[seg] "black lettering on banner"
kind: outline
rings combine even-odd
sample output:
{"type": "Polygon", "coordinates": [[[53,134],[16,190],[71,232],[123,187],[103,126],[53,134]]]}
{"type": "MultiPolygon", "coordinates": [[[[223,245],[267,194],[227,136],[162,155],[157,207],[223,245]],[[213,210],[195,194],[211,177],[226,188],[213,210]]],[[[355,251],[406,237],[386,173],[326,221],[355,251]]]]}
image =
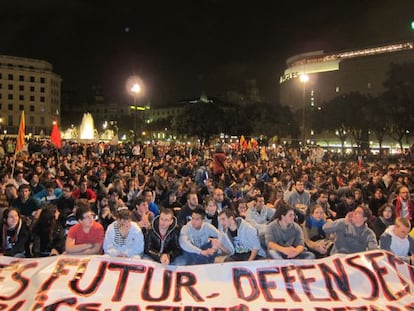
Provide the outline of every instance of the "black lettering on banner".
{"type": "Polygon", "coordinates": [[[79,266],[74,278],[69,282],[69,287],[77,294],[84,296],[89,296],[95,293],[98,289],[104,279],[105,274],[108,263],[107,261],[101,261],[99,264],[98,270],[95,276],[92,281],[88,287],[84,289],[80,289],[79,284],[83,277],[87,268],[89,260],[83,260],[79,266]]]}
{"type": "Polygon", "coordinates": [[[143,273],[146,271],[146,267],[142,265],[132,265],[116,263],[110,263],[109,266],[109,270],[119,270],[120,272],[120,276],[118,280],[115,292],[112,298],[112,301],[119,301],[122,299],[127,283],[129,275],[130,272],[143,273]]]}
{"type": "Polygon", "coordinates": [[[404,261],[400,261],[396,258],[394,254],[390,252],[387,252],[386,255],[389,263],[394,269],[401,283],[404,287],[403,291],[404,291],[409,294],[411,293],[410,287],[408,283],[401,275],[398,271],[396,264],[398,263],[402,265],[407,265],[404,261]]]}
{"type": "Polygon", "coordinates": [[[280,274],[280,269],[277,267],[274,268],[268,269],[259,269],[257,273],[258,273],[258,277],[260,286],[260,288],[264,297],[267,302],[284,302],[287,300],[283,298],[274,298],[270,290],[277,289],[277,286],[275,281],[268,281],[267,279],[267,275],[280,274]]]}
{"type": "Polygon", "coordinates": [[[139,306],[135,305],[126,305],[128,306],[124,306],[121,310],[122,311],[139,311],[141,310],[139,306]]]}
{"type": "MultiPolygon", "coordinates": [[[[384,295],[387,300],[392,301],[398,300],[398,299],[407,295],[407,293],[404,289],[399,291],[394,295],[390,290],[383,276],[388,274],[389,273],[386,267],[382,266],[383,267],[379,266],[379,265],[376,259],[379,257],[383,258],[385,253],[381,252],[375,252],[373,253],[369,253],[364,256],[372,263],[373,270],[376,271],[377,276],[381,285],[383,289],[384,295]]],[[[398,276],[398,271],[397,274],[398,276]]]]}
{"type": "Polygon", "coordinates": [[[86,304],[81,304],[76,307],[76,310],[81,311],[99,311],[100,309],[101,303],[84,303],[86,304]]]}
{"type": "MultiPolygon", "coordinates": [[[[152,297],[150,293],[151,284],[153,279],[154,269],[155,268],[149,267],[144,281],[144,285],[142,291],[142,298],[147,301],[157,301],[157,302],[165,300],[168,298],[170,291],[172,279],[172,272],[168,270],[164,270],[163,274],[162,285],[162,292],[160,296],[161,297],[152,297]]],[[[159,288],[159,284],[156,284],[156,287],[159,288]]]]}
{"type": "Polygon", "coordinates": [[[346,259],[347,264],[359,270],[364,273],[370,282],[371,286],[371,293],[369,297],[363,297],[364,299],[369,300],[374,300],[378,299],[379,295],[379,286],[374,272],[373,272],[369,269],[363,265],[357,263],[356,260],[361,259],[361,255],[356,255],[346,259]]]}
{"type": "Polygon", "coordinates": [[[7,301],[7,300],[11,300],[17,297],[23,293],[27,288],[29,286],[30,280],[22,275],[23,272],[29,269],[35,268],[39,265],[38,264],[37,262],[27,263],[28,264],[23,264],[19,261],[14,261],[16,262],[13,262],[9,265],[1,266],[7,270],[8,269],[12,269],[16,270],[11,274],[11,279],[17,283],[18,283],[19,287],[14,293],[9,296],[0,295],[0,300],[7,301]]]}
{"type": "Polygon", "coordinates": [[[39,289],[35,298],[36,304],[32,308],[32,310],[36,310],[41,308],[44,304],[47,299],[47,293],[50,289],[55,281],[61,276],[67,275],[70,271],[64,267],[68,265],[73,266],[77,266],[81,260],[71,258],[67,258],[58,260],[51,275],[42,284],[39,289]]]}
{"type": "Polygon", "coordinates": [[[194,287],[194,286],[197,282],[196,277],[195,275],[189,272],[177,272],[176,281],[175,293],[174,298],[174,302],[181,301],[182,297],[181,292],[182,288],[185,288],[187,291],[192,297],[196,302],[200,302],[204,301],[204,300],[194,287]]]}
{"type": "Polygon", "coordinates": [[[311,301],[330,301],[330,297],[322,298],[317,298],[313,295],[312,290],[310,284],[316,282],[316,279],[313,277],[309,278],[306,278],[303,271],[311,269],[315,269],[315,265],[304,265],[300,266],[297,266],[296,268],[299,278],[300,281],[302,285],[304,292],[311,301]]]}
{"type": "Polygon", "coordinates": [[[73,306],[76,305],[77,301],[78,300],[74,297],[70,297],[72,298],[68,298],[60,300],[52,304],[45,307],[44,310],[47,311],[53,311],[58,310],[59,307],[63,305],[69,306],[73,306]]]}
{"type": "Polygon", "coordinates": [[[237,297],[246,301],[252,301],[258,298],[260,294],[258,287],[259,287],[255,278],[255,277],[251,271],[243,268],[234,268],[233,271],[233,285],[235,286],[237,297]],[[244,291],[243,291],[241,279],[245,277],[248,281],[250,286],[251,291],[249,295],[246,295],[244,291]]]}
{"type": "Polygon", "coordinates": [[[9,305],[7,304],[0,304],[0,311],[3,310],[14,311],[20,310],[23,305],[25,302],[25,300],[21,300],[23,301],[19,301],[9,308],[9,305]]]}
{"type": "Polygon", "coordinates": [[[281,271],[285,282],[286,289],[289,295],[294,302],[300,302],[302,301],[295,291],[294,284],[295,281],[296,283],[296,279],[294,275],[290,275],[290,271],[296,270],[294,265],[290,265],[288,266],[281,267],[281,271]]]}
{"type": "Polygon", "coordinates": [[[332,278],[341,292],[348,297],[351,301],[356,299],[357,297],[352,294],[348,278],[343,265],[340,259],[337,258],[332,261],[335,265],[336,271],[332,270],[327,264],[323,263],[318,264],[319,267],[322,273],[323,278],[325,282],[326,289],[327,289],[332,300],[337,301],[340,299],[336,291],[333,289],[332,278]]]}

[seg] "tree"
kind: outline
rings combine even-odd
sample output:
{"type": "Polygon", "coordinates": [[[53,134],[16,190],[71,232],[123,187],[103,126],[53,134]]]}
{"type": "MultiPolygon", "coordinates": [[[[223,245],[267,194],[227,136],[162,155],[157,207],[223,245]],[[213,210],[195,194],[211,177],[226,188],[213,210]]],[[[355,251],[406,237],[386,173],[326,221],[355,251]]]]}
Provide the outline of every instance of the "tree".
{"type": "Polygon", "coordinates": [[[211,137],[221,133],[223,129],[223,109],[213,102],[200,102],[196,104],[189,104],[184,108],[183,112],[174,118],[172,124],[173,129],[179,134],[193,136],[199,139],[201,144],[208,144],[211,137]]]}
{"type": "Polygon", "coordinates": [[[402,152],[403,150],[403,138],[409,133],[413,131],[414,127],[414,63],[405,63],[401,64],[392,64],[388,73],[388,79],[383,83],[387,90],[384,94],[384,99],[387,103],[390,123],[389,132],[390,136],[398,142],[402,152]]]}
{"type": "Polygon", "coordinates": [[[366,143],[368,143],[368,137],[367,106],[369,102],[369,98],[359,93],[347,93],[336,97],[323,105],[322,114],[316,111],[313,115],[312,120],[317,131],[328,130],[334,132],[341,142],[342,156],[344,152],[344,144],[348,136],[350,136],[354,139],[359,149],[366,143]]]}

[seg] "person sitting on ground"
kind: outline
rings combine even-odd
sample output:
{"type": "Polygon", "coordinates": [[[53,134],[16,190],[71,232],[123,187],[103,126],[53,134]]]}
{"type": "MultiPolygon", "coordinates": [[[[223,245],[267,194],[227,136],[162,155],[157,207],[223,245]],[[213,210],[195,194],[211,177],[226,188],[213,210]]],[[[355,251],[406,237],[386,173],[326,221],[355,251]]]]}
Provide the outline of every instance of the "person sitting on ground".
{"type": "Polygon", "coordinates": [[[35,223],[32,232],[33,248],[32,246],[33,257],[40,257],[55,256],[63,253],[65,245],[65,232],[58,220],[59,216],[59,211],[55,205],[47,205],[42,208],[39,218],[35,223]]]}
{"type": "Polygon", "coordinates": [[[132,221],[132,213],[125,207],[124,209],[120,209],[117,214],[116,221],[109,225],[106,232],[103,245],[104,253],[112,257],[123,257],[140,259],[144,251],[144,237],[139,225],[132,221]]]}
{"type": "Polygon", "coordinates": [[[0,234],[1,232],[0,241],[0,252],[5,256],[17,257],[18,258],[30,257],[30,251],[29,247],[30,239],[30,230],[22,219],[19,210],[15,208],[6,208],[3,213],[3,217],[2,222],[0,225],[0,234]]]}
{"type": "Polygon", "coordinates": [[[315,255],[312,253],[305,250],[304,238],[302,229],[299,224],[295,223],[295,215],[294,208],[288,204],[280,204],[277,210],[276,219],[271,222],[266,228],[265,235],[265,240],[269,256],[274,259],[314,259],[315,255]]]}
{"type": "Polygon", "coordinates": [[[347,254],[362,252],[369,250],[378,249],[378,243],[374,232],[367,225],[367,221],[371,218],[372,214],[371,210],[366,206],[362,205],[357,207],[354,211],[348,213],[345,218],[338,219],[334,221],[327,221],[323,226],[324,234],[331,234],[335,232],[336,236],[334,241],[334,245],[331,250],[330,254],[342,253],[347,254]]]}
{"type": "Polygon", "coordinates": [[[379,241],[381,249],[390,251],[396,255],[400,259],[410,264],[414,264],[414,238],[409,235],[411,227],[411,223],[408,219],[399,217],[395,220],[395,224],[388,227],[385,231],[381,236],[379,241]]]}
{"type": "Polygon", "coordinates": [[[213,263],[219,251],[226,254],[229,254],[229,246],[224,246],[228,243],[221,244],[227,240],[221,236],[218,230],[212,225],[204,221],[205,215],[204,209],[200,208],[194,208],[191,219],[187,224],[182,227],[180,234],[179,242],[182,249],[185,262],[188,265],[213,263]]]}
{"type": "Polygon", "coordinates": [[[151,229],[148,230],[145,239],[145,254],[154,260],[163,264],[167,265],[171,264],[174,265],[185,264],[181,257],[182,251],[179,242],[180,231],[177,224],[177,220],[174,216],[173,210],[169,208],[160,208],[160,215],[155,218],[152,222],[151,229]]]}
{"type": "Polygon", "coordinates": [[[375,219],[368,222],[369,227],[373,230],[375,234],[378,242],[381,236],[388,227],[394,224],[395,218],[395,209],[393,205],[388,203],[385,203],[380,207],[378,211],[378,215],[375,219]]]}
{"type": "Polygon", "coordinates": [[[95,216],[92,211],[89,205],[83,204],[76,209],[76,218],[78,223],[70,228],[67,235],[65,247],[67,254],[72,254],[81,255],[102,254],[102,246],[104,238],[104,230],[101,224],[100,224],[94,220],[95,216]]]}
{"type": "Polygon", "coordinates": [[[151,225],[154,218],[154,214],[150,211],[148,205],[148,201],[141,195],[135,199],[135,207],[133,211],[133,221],[135,221],[139,226],[145,235],[147,230],[151,228],[151,225]]]}
{"type": "Polygon", "coordinates": [[[306,219],[303,225],[304,238],[305,244],[309,250],[315,254],[316,258],[321,258],[325,257],[329,255],[330,248],[333,244],[333,240],[327,238],[325,233],[322,228],[326,221],[326,216],[324,208],[318,204],[314,204],[310,209],[310,215],[306,219]]]}
{"type": "Polygon", "coordinates": [[[232,246],[230,250],[231,252],[230,256],[226,257],[224,261],[250,261],[265,258],[266,254],[260,244],[257,229],[240,217],[236,217],[235,212],[231,209],[223,209],[219,214],[219,221],[223,229],[224,233],[230,241],[232,246]]]}

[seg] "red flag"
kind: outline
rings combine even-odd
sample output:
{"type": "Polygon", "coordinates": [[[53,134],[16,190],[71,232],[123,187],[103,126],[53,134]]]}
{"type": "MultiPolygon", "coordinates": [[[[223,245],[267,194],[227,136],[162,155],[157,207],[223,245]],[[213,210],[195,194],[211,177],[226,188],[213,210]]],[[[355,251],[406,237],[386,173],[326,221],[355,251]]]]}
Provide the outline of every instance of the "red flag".
{"type": "Polygon", "coordinates": [[[61,136],[60,131],[58,127],[57,121],[55,121],[54,123],[53,121],[53,126],[50,138],[51,142],[56,145],[56,146],[59,150],[61,147],[61,136]]]}
{"type": "Polygon", "coordinates": [[[17,139],[16,147],[15,152],[16,153],[20,152],[23,148],[23,146],[25,142],[25,120],[24,111],[22,111],[19,128],[17,139]]]}

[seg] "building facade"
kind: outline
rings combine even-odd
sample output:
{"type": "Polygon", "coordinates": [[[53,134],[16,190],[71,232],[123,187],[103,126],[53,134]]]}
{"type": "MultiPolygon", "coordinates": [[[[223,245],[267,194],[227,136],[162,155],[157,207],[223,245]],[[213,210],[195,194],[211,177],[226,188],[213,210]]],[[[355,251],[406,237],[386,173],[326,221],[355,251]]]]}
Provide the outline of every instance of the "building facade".
{"type": "Polygon", "coordinates": [[[26,134],[38,135],[40,134],[49,135],[52,127],[52,122],[57,119],[60,124],[61,98],[61,84],[62,80],[60,76],[53,72],[53,68],[51,64],[42,60],[0,55],[0,130],[2,134],[17,134],[21,115],[21,111],[25,111],[26,134]]]}
{"type": "Polygon", "coordinates": [[[392,63],[414,62],[414,41],[393,44],[364,48],[357,50],[329,53],[318,51],[296,55],[287,59],[287,67],[280,79],[280,101],[282,105],[289,106],[293,112],[306,108],[313,107],[320,110],[324,103],[339,95],[354,92],[374,96],[380,95],[385,90],[383,84],[392,63]],[[306,79],[299,79],[305,75],[306,79]]]}

